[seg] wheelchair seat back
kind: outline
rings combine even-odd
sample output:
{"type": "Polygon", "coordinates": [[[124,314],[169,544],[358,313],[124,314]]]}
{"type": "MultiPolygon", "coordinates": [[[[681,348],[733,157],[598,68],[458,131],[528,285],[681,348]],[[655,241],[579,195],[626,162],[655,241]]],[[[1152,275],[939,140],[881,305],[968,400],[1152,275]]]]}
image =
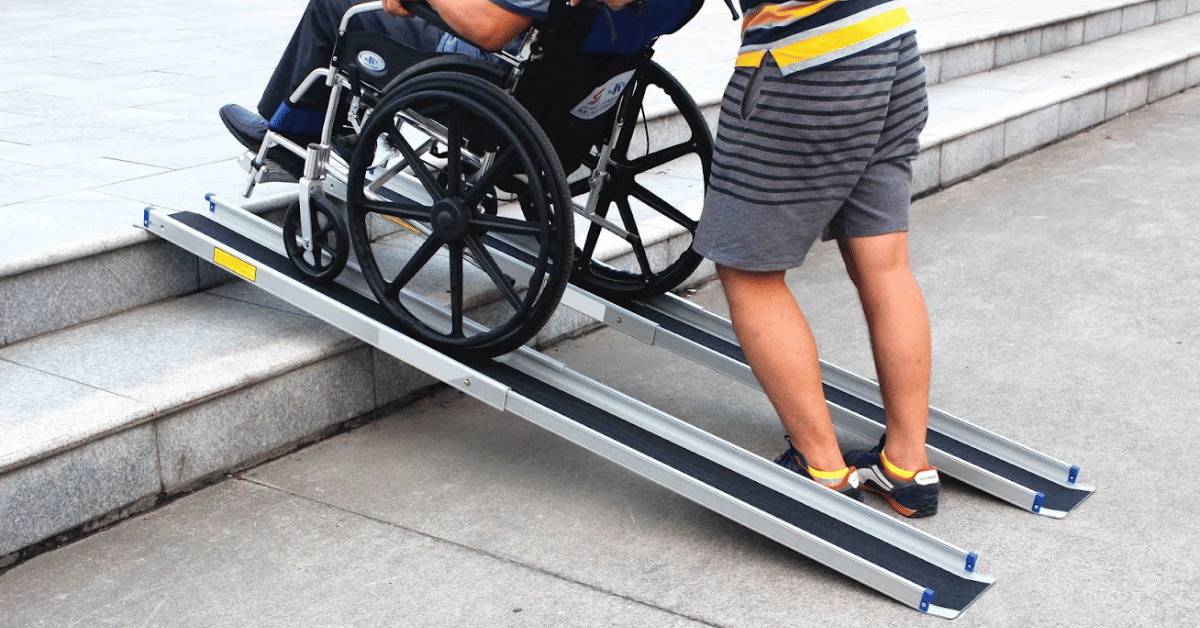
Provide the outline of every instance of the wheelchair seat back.
{"type": "Polygon", "coordinates": [[[614,13],[601,4],[572,7],[563,2],[553,2],[549,17],[535,25],[538,30],[537,47],[541,57],[527,66],[514,91],[514,96],[538,120],[554,147],[566,172],[574,171],[591,148],[606,141],[612,128],[616,102],[630,83],[638,66],[652,55],[652,42],[659,36],[675,32],[694,17],[703,4],[703,0],[651,0],[638,11],[631,7],[614,13]]]}

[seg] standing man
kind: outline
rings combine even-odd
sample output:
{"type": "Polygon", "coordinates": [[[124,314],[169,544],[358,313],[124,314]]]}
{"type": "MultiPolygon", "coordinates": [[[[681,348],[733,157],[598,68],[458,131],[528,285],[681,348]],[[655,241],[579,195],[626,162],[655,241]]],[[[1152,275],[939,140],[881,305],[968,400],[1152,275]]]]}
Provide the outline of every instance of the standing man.
{"type": "Polygon", "coordinates": [[[928,516],[937,512],[939,481],[925,454],[931,352],[929,323],[922,295],[909,266],[907,235],[913,161],[919,152],[918,137],[927,117],[924,69],[907,12],[897,0],[743,0],[742,46],[721,107],[710,182],[693,248],[714,262],[728,300],[734,329],[750,365],[779,416],[792,445],[776,462],[825,486],[861,500],[861,487],[884,496],[895,510],[908,517],[928,516]],[[886,413],[886,435],[875,449],[841,454],[823,392],[817,348],[807,321],[785,281],[785,271],[801,265],[818,236],[836,241],[863,308],[886,413]]]}

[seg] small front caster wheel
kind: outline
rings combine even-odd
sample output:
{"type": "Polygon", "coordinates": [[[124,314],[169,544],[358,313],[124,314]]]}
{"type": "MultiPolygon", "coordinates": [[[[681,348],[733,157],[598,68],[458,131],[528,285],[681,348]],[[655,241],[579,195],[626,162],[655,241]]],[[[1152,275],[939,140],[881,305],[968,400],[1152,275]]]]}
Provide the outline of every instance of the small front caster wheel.
{"type": "Polygon", "coordinates": [[[283,236],[285,248],[291,261],[302,274],[315,282],[322,283],[333,280],[344,268],[348,260],[350,245],[346,222],[340,210],[326,198],[319,196],[309,198],[310,247],[306,247],[303,230],[301,202],[297,201],[291,204],[285,214],[283,224],[283,236]]]}

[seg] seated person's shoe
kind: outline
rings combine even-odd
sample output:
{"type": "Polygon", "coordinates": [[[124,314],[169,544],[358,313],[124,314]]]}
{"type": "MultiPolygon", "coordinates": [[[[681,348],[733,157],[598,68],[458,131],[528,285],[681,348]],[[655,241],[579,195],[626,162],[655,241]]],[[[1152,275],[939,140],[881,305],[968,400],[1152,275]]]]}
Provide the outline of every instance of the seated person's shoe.
{"type": "MultiPolygon", "coordinates": [[[[236,104],[226,104],[219,109],[219,116],[228,131],[247,149],[257,152],[261,146],[268,129],[268,123],[263,117],[236,104]]],[[[304,159],[287,149],[279,146],[274,146],[267,152],[267,160],[290,174],[297,179],[302,175],[304,167],[304,159]]],[[[317,141],[312,137],[280,133],[305,148],[310,141],[317,141]]]]}
{"type": "Polygon", "coordinates": [[[899,469],[885,462],[884,447],[885,436],[874,449],[847,452],[845,459],[847,464],[857,468],[862,489],[883,496],[895,511],[908,518],[915,518],[931,516],[937,513],[940,488],[940,482],[937,469],[930,467],[916,471],[907,479],[903,478],[899,469]]]}
{"type": "Polygon", "coordinates": [[[850,466],[845,476],[834,479],[814,478],[808,470],[808,466],[802,455],[793,447],[789,445],[788,450],[778,457],[774,462],[789,470],[858,501],[863,501],[863,494],[859,487],[859,480],[858,475],[854,467],[850,466]]]}
{"type": "Polygon", "coordinates": [[[263,117],[236,104],[228,104],[221,107],[219,111],[219,117],[229,132],[244,146],[248,149],[257,151],[260,147],[268,129],[268,123],[263,117]]]}

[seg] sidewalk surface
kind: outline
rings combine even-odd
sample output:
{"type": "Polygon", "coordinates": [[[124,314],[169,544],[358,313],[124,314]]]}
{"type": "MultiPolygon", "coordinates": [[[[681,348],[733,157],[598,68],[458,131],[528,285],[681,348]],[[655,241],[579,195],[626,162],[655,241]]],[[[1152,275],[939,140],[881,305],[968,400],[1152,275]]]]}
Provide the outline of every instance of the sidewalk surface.
{"type": "MultiPolygon", "coordinates": [[[[0,628],[42,626],[654,626],[936,626],[942,620],[922,615],[510,415],[500,414],[453,391],[444,391],[381,419],[237,475],[0,573],[0,628]]],[[[1031,515],[953,481],[945,481],[941,513],[915,527],[980,555],[979,570],[998,579],[955,626],[1183,626],[1200,616],[1200,507],[1182,482],[1200,432],[1195,373],[1200,372],[1200,250],[1194,221],[1200,192],[1200,90],[1192,89],[917,202],[913,210],[912,260],[929,305],[934,334],[934,406],[1080,467],[1098,492],[1062,521],[1031,515]]],[[[207,2],[177,20],[196,29],[165,29],[161,16],[139,20],[141,2],[112,1],[109,20],[72,20],[78,2],[0,2],[0,33],[17,23],[58,24],[39,33],[40,46],[74,49],[77,76],[101,77],[113,68],[144,68],[121,76],[38,87],[49,110],[91,88],[97,103],[142,99],[143,125],[120,128],[129,113],[60,111],[57,123],[29,123],[29,144],[0,140],[0,227],[22,247],[38,234],[16,230],[22,211],[62,211],[63,228],[85,232],[113,214],[129,215],[131,202],[172,204],[184,195],[208,192],[214,181],[240,182],[214,111],[223,102],[252,103],[301,2],[207,2]],[[130,39],[126,55],[101,56],[87,42],[120,35],[130,39]],[[237,41],[213,42],[201,35],[229,9],[240,18],[223,30],[237,41]],[[189,72],[188,95],[152,82],[161,73],[189,72]],[[177,43],[191,32],[195,53],[182,60],[177,43]]],[[[608,330],[553,346],[551,355],[572,367],[765,457],[784,447],[776,417],[761,394],[608,330]]],[[[825,244],[791,278],[827,361],[865,376],[874,376],[861,315],[833,246],[825,244]]],[[[38,81],[35,50],[3,46],[0,61],[8,84],[38,81]]],[[[705,308],[725,311],[720,287],[710,283],[691,297],[705,308]]],[[[20,115],[0,108],[0,126],[20,115]]],[[[845,446],[866,444],[846,434],[845,446]]]]}

